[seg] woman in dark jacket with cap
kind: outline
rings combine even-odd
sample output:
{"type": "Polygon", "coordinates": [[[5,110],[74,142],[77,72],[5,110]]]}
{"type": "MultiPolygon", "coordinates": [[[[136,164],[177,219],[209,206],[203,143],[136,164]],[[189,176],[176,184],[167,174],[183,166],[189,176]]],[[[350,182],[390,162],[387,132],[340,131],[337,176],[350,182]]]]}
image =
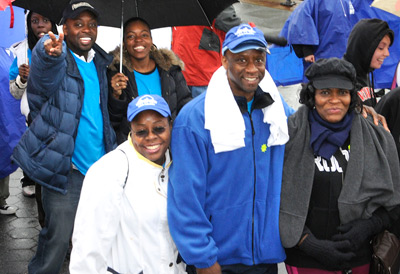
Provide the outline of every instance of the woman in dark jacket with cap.
{"type": "Polygon", "coordinates": [[[377,103],[374,91],[374,86],[373,71],[380,68],[385,58],[389,56],[389,47],[393,44],[394,38],[394,34],[387,23],[387,22],[380,19],[373,18],[360,20],[353,28],[349,36],[347,46],[346,52],[344,55],[344,59],[352,63],[356,71],[357,78],[356,88],[363,104],[374,107],[377,103]]]}
{"type": "Polygon", "coordinates": [[[355,88],[356,74],[354,67],[347,61],[336,58],[318,60],[308,68],[305,74],[310,81],[300,92],[300,103],[304,104],[288,121],[290,141],[286,144],[280,210],[280,232],[283,245],[286,249],[287,258],[285,262],[288,273],[343,273],[335,271],[351,270],[355,273],[368,273],[372,251],[370,243],[371,238],[389,226],[393,219],[391,210],[400,203],[400,175],[399,164],[393,138],[383,127],[375,126],[371,120],[362,118],[360,112],[362,107],[355,88]]]}

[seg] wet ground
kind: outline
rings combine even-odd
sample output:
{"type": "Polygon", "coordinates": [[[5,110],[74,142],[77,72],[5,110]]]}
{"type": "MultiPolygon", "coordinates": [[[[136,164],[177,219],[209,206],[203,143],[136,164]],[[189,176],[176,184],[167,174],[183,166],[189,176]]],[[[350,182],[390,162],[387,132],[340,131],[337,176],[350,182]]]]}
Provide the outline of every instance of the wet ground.
{"type": "MultiPolygon", "coordinates": [[[[10,196],[7,200],[8,204],[19,207],[17,214],[12,216],[0,215],[0,274],[16,274],[27,273],[27,265],[35,252],[37,244],[37,239],[40,229],[37,219],[37,212],[35,198],[28,198],[23,196],[20,181],[22,174],[20,169],[10,175],[10,196]]],[[[272,35],[277,35],[291,11],[287,9],[272,9],[267,6],[276,0],[270,0],[266,1],[258,0],[247,1],[258,4],[256,5],[243,2],[234,5],[239,16],[245,21],[252,21],[267,34],[272,35]]],[[[298,105],[298,93],[299,85],[284,87],[278,87],[281,93],[290,106],[297,109],[298,105]]],[[[68,268],[68,260],[65,260],[61,274],[69,273],[68,268]]],[[[287,273],[282,264],[279,267],[279,274],[287,273]]]]}

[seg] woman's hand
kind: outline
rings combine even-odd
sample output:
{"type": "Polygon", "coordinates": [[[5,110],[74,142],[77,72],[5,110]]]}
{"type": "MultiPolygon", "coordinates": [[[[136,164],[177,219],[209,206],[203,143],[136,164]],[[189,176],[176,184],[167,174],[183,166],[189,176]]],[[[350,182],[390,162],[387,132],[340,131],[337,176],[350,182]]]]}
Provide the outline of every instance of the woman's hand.
{"type": "Polygon", "coordinates": [[[64,39],[64,34],[62,33],[60,33],[59,38],[56,37],[53,32],[49,31],[48,33],[50,37],[50,39],[46,40],[44,43],[44,47],[47,54],[51,56],[57,57],[61,55],[62,51],[62,43],[64,39]]]}
{"type": "Polygon", "coordinates": [[[315,56],[313,55],[309,55],[305,57],[304,58],[305,62],[312,63],[316,62],[315,61],[315,56]]]}
{"type": "Polygon", "coordinates": [[[28,79],[29,73],[30,68],[28,64],[22,64],[19,68],[19,75],[22,83],[26,83],[27,79],[28,79]]]}
{"type": "Polygon", "coordinates": [[[374,215],[368,219],[358,219],[346,224],[342,225],[338,227],[339,234],[333,236],[331,240],[338,241],[344,241],[348,240],[351,244],[351,250],[355,251],[359,250],[362,245],[367,241],[369,241],[370,237],[378,233],[383,230],[384,226],[382,220],[378,217],[374,215]]]}
{"type": "Polygon", "coordinates": [[[319,240],[311,233],[304,236],[302,242],[298,245],[300,250],[301,250],[311,257],[333,270],[340,270],[348,268],[350,265],[351,260],[355,257],[355,254],[350,250],[351,244],[349,240],[339,240],[335,241],[327,240],[319,240]]]}
{"type": "Polygon", "coordinates": [[[126,89],[128,80],[128,76],[127,78],[123,73],[116,73],[111,79],[111,85],[113,89],[113,96],[118,100],[122,93],[123,88],[124,89],[126,89]]]}
{"type": "Polygon", "coordinates": [[[385,117],[377,113],[373,108],[369,106],[363,105],[363,109],[362,114],[366,119],[369,113],[372,117],[375,125],[379,125],[379,122],[381,122],[382,126],[389,132],[390,132],[385,117]]]}
{"type": "Polygon", "coordinates": [[[217,261],[215,264],[208,268],[197,268],[197,274],[221,274],[221,268],[217,261]]]}

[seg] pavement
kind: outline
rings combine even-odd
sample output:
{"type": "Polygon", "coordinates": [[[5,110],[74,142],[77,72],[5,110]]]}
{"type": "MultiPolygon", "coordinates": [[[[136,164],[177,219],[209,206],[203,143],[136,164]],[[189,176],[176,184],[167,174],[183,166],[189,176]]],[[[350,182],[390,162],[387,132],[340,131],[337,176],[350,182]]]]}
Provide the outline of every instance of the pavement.
{"type": "MultiPolygon", "coordinates": [[[[41,228],[38,222],[37,215],[38,217],[35,198],[23,197],[20,180],[22,176],[22,169],[18,169],[10,175],[10,181],[9,185],[10,193],[10,197],[6,200],[8,204],[18,207],[18,209],[15,215],[0,215],[0,249],[1,253],[0,258],[0,274],[18,274],[27,273],[27,267],[30,260],[35,253],[37,245],[38,235],[41,228]]],[[[66,260],[60,273],[63,274],[68,274],[68,260],[66,260]]]]}
{"type": "MultiPolygon", "coordinates": [[[[0,249],[1,253],[0,258],[0,274],[22,274],[27,273],[27,267],[30,260],[36,252],[38,235],[41,229],[37,219],[37,213],[36,202],[34,198],[28,198],[23,196],[20,181],[23,172],[19,169],[10,175],[10,197],[6,200],[9,205],[17,206],[18,209],[15,215],[0,215],[0,249]]],[[[270,8],[272,2],[277,2],[277,0],[242,0],[242,2],[234,5],[238,15],[245,21],[252,21],[267,34],[274,35],[278,34],[288,16],[293,8],[289,9],[281,8],[270,8]]],[[[290,106],[297,109],[298,105],[298,98],[299,84],[294,86],[280,87],[278,88],[283,96],[290,106]]],[[[66,259],[60,274],[68,274],[68,259],[66,259]]],[[[279,264],[279,274],[286,273],[283,264],[279,264]]]]}

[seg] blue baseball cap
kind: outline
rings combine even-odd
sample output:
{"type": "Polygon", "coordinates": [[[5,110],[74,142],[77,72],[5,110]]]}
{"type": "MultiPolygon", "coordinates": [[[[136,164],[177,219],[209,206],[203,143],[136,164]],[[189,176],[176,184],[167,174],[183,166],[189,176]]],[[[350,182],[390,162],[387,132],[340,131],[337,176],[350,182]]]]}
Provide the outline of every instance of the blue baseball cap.
{"type": "Polygon", "coordinates": [[[268,46],[264,36],[263,32],[254,26],[252,26],[249,24],[241,24],[241,25],[231,28],[227,33],[224,40],[222,48],[223,56],[228,48],[232,53],[239,53],[251,49],[262,50],[269,53],[268,46]]]}
{"type": "Polygon", "coordinates": [[[164,117],[168,117],[171,116],[170,108],[169,107],[167,103],[161,96],[155,95],[143,95],[138,97],[137,97],[129,103],[128,107],[127,112],[128,121],[132,121],[136,115],[137,115],[141,112],[147,110],[153,110],[159,113],[164,117]]]}

